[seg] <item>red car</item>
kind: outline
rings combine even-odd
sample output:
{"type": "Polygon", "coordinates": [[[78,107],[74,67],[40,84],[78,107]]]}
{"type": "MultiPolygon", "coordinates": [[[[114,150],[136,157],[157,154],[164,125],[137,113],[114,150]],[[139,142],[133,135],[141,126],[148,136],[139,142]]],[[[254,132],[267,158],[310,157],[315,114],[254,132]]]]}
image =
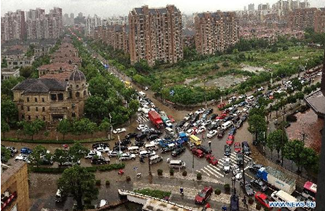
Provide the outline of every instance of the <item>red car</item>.
{"type": "Polygon", "coordinates": [[[215,166],[218,164],[218,159],[213,155],[209,154],[206,156],[206,160],[211,164],[215,166]]]}
{"type": "Polygon", "coordinates": [[[268,196],[263,193],[259,192],[258,191],[255,195],[255,199],[261,203],[262,205],[270,210],[272,209],[269,205],[269,201],[268,196]]]}
{"type": "Polygon", "coordinates": [[[226,114],[222,114],[219,116],[215,118],[217,119],[223,119],[228,115],[226,114]]]}
{"type": "Polygon", "coordinates": [[[209,199],[213,192],[213,191],[212,187],[205,187],[204,189],[195,196],[195,204],[203,204],[209,199]]]}
{"type": "Polygon", "coordinates": [[[226,143],[226,144],[230,146],[230,144],[231,146],[234,141],[234,136],[233,135],[229,135],[227,140],[226,143]]]}
{"type": "Polygon", "coordinates": [[[174,117],[168,115],[168,117],[171,123],[174,123],[176,121],[172,118],[174,117]]]}
{"type": "Polygon", "coordinates": [[[241,152],[241,146],[240,142],[235,142],[234,145],[234,151],[238,153],[241,152]]]}
{"type": "Polygon", "coordinates": [[[204,152],[202,150],[195,148],[193,148],[192,151],[192,153],[196,156],[200,158],[204,157],[204,152]]]}
{"type": "Polygon", "coordinates": [[[224,103],[222,103],[217,106],[220,110],[221,109],[227,104],[224,103]]]}

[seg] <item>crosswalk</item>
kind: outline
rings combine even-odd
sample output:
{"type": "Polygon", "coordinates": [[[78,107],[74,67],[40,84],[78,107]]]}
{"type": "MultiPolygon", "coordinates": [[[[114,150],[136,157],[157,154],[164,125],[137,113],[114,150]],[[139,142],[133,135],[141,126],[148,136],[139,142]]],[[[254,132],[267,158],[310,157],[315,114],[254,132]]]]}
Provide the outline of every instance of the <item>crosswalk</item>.
{"type": "MultiPolygon", "coordinates": [[[[209,164],[205,166],[199,170],[196,170],[196,172],[201,173],[203,173],[209,177],[212,177],[221,178],[225,177],[225,172],[224,174],[223,168],[225,161],[225,160],[227,157],[226,156],[218,160],[218,164],[215,166],[211,164],[209,164]]],[[[232,152],[229,158],[230,158],[231,166],[235,164],[236,164],[236,152],[232,152]]],[[[249,156],[244,156],[244,163],[249,164],[248,163],[252,162],[252,158],[248,157],[249,156]]],[[[250,166],[248,165],[245,168],[245,170],[250,166]]]]}
{"type": "Polygon", "coordinates": [[[149,121],[149,119],[145,117],[141,116],[138,116],[138,119],[136,120],[139,124],[143,124],[149,121]]]}

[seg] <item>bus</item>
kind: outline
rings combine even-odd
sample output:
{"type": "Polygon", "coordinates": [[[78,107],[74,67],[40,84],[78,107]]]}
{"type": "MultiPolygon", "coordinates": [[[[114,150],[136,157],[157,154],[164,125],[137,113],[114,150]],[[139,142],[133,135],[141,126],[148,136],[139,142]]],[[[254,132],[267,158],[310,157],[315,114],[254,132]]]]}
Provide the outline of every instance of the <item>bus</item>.
{"type": "MultiPolygon", "coordinates": [[[[282,190],[278,190],[280,191],[275,191],[271,194],[271,198],[275,201],[288,202],[297,202],[298,200],[294,197],[288,193],[282,190]]],[[[294,207],[287,207],[287,209],[293,211],[297,209],[294,207]]]]}
{"type": "Polygon", "coordinates": [[[190,138],[190,142],[197,146],[200,145],[201,145],[201,141],[200,138],[194,135],[191,135],[190,138]]]}
{"type": "Polygon", "coordinates": [[[311,200],[315,201],[315,197],[317,192],[317,185],[309,181],[307,181],[304,185],[303,191],[302,194],[303,197],[309,200],[311,200]]]}

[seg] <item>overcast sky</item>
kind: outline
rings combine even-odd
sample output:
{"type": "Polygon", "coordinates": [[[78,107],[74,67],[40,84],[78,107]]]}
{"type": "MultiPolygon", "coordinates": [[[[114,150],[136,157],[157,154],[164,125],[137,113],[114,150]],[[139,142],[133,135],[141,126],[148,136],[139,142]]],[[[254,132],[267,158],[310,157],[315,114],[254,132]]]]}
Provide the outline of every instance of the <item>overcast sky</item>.
{"type": "MultiPolygon", "coordinates": [[[[127,15],[129,11],[136,7],[140,7],[147,4],[150,7],[162,7],[168,4],[173,4],[180,9],[182,13],[189,14],[194,12],[198,12],[222,10],[226,11],[233,10],[241,10],[250,3],[255,3],[255,9],[259,3],[270,3],[270,6],[278,0],[212,0],[1,0],[1,16],[8,11],[14,11],[18,9],[26,11],[30,9],[34,9],[37,7],[45,9],[47,13],[48,10],[54,7],[60,7],[63,9],[63,13],[74,13],[76,17],[78,13],[81,12],[85,15],[92,15],[96,14],[101,17],[107,17],[115,15],[127,15]]],[[[310,0],[311,7],[325,7],[325,0],[310,0]]]]}

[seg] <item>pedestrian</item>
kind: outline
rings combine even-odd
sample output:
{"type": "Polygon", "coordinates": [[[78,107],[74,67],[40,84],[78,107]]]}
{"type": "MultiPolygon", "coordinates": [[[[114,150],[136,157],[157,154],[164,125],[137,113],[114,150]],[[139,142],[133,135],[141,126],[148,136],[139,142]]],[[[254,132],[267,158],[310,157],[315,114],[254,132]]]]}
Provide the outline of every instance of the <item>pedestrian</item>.
{"type": "Polygon", "coordinates": [[[211,150],[211,140],[209,140],[208,145],[209,143],[209,147],[211,150]]]}
{"type": "Polygon", "coordinates": [[[184,190],[183,187],[180,187],[180,193],[182,196],[183,198],[184,194],[184,190]]]}
{"type": "Polygon", "coordinates": [[[222,211],[227,211],[227,207],[225,205],[222,207],[222,211]]]}

